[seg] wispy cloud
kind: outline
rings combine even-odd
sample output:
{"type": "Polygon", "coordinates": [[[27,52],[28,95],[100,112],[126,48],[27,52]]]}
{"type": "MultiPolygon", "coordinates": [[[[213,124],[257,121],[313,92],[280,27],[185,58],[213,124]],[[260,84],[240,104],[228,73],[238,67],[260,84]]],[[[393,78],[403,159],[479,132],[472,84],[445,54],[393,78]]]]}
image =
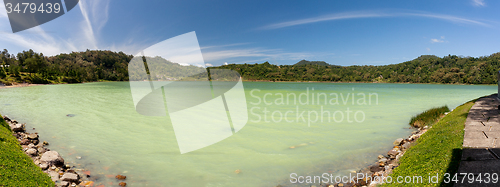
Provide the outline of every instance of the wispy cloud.
{"type": "Polygon", "coordinates": [[[223,50],[204,52],[203,55],[205,61],[214,61],[231,58],[244,57],[270,57],[274,55],[270,53],[272,50],[251,49],[233,49],[231,50],[223,50]]]}
{"type": "Polygon", "coordinates": [[[415,17],[421,17],[439,19],[446,21],[457,23],[471,24],[485,26],[490,26],[483,22],[475,20],[460,17],[449,15],[442,14],[422,13],[395,13],[373,12],[347,12],[343,13],[333,14],[309,18],[289,21],[267,25],[257,29],[264,30],[269,30],[282,28],[313,23],[329,21],[351,19],[368,18],[391,17],[402,17],[406,16],[415,17]]]}
{"type": "Polygon", "coordinates": [[[440,43],[444,42],[444,40],[436,39],[431,39],[431,43],[440,43]]]}
{"type": "Polygon", "coordinates": [[[260,28],[261,29],[263,30],[276,29],[293,26],[307,24],[319,22],[348,19],[363,18],[383,17],[387,17],[391,15],[387,14],[381,13],[374,13],[352,12],[345,12],[347,13],[343,13],[327,15],[310,18],[296,20],[278,23],[265,26],[260,28]]]}
{"type": "Polygon", "coordinates": [[[80,10],[84,19],[81,24],[82,30],[84,35],[91,44],[94,49],[98,48],[97,40],[95,34],[100,32],[100,30],[104,27],[108,20],[109,0],[103,1],[79,1],[80,10]]]}
{"type": "Polygon", "coordinates": [[[272,49],[274,50],[266,49],[253,48],[251,49],[242,49],[220,50],[203,52],[203,56],[205,61],[212,62],[230,59],[233,58],[247,57],[251,57],[263,59],[268,60],[274,59],[279,60],[295,60],[307,58],[312,56],[311,54],[302,52],[296,53],[284,52],[280,50],[272,49]]]}
{"type": "Polygon", "coordinates": [[[487,5],[485,4],[484,0],[472,0],[472,4],[475,6],[479,6],[478,7],[480,6],[483,7],[487,5]]]}
{"type": "MultiPolygon", "coordinates": [[[[34,27],[24,31],[16,33],[11,33],[10,24],[5,9],[4,4],[0,2],[0,41],[21,49],[32,49],[38,52],[42,52],[46,55],[54,55],[67,52],[76,51],[82,51],[89,48],[92,49],[99,49],[98,39],[98,35],[103,27],[107,24],[108,18],[109,0],[103,1],[80,1],[79,4],[80,9],[83,19],[80,23],[77,21],[72,25],[68,25],[68,29],[63,31],[70,34],[66,35],[57,34],[57,32],[48,32],[43,29],[44,25],[34,27]],[[76,32],[71,32],[74,30],[79,30],[76,32]]],[[[52,21],[58,21],[57,19],[52,21]]]]}
{"type": "Polygon", "coordinates": [[[449,15],[440,14],[436,14],[418,13],[404,13],[399,15],[404,16],[410,16],[423,17],[439,19],[455,23],[459,23],[476,25],[485,26],[490,26],[489,24],[479,21],[475,20],[458,17],[449,15]]]}
{"type": "Polygon", "coordinates": [[[199,48],[201,49],[205,49],[216,48],[229,47],[238,46],[250,44],[251,43],[236,43],[232,44],[219,45],[207,46],[203,46],[199,48]]]}
{"type": "Polygon", "coordinates": [[[444,40],[446,38],[443,36],[441,36],[440,39],[433,38],[429,41],[432,43],[439,43],[448,42],[444,40]]]}

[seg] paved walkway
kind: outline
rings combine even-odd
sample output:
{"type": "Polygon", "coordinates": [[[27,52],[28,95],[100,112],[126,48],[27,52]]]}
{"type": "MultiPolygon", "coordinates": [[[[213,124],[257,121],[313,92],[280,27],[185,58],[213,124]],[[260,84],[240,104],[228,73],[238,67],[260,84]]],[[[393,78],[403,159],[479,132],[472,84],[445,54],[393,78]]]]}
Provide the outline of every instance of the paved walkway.
{"type": "MultiPolygon", "coordinates": [[[[453,186],[500,186],[500,111],[499,109],[500,101],[497,97],[497,93],[477,100],[470,110],[465,123],[463,147],[461,161],[457,173],[467,173],[474,176],[474,182],[469,184],[468,179],[473,176],[467,176],[462,184],[457,183],[453,186]],[[483,183],[488,175],[491,180],[495,172],[496,174],[497,182],[491,181],[487,184],[483,183]],[[477,179],[482,180],[481,184],[477,179]]],[[[464,176],[463,175],[459,177],[460,182],[464,176]]]]}

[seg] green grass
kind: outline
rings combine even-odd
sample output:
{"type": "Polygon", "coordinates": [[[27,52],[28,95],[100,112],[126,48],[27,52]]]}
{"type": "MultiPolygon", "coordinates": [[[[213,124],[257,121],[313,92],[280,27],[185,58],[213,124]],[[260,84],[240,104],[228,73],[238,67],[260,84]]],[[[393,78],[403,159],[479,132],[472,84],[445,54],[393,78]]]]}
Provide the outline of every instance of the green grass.
{"type": "Polygon", "coordinates": [[[417,140],[416,144],[409,149],[400,160],[400,166],[394,169],[392,175],[393,183],[389,184],[385,184],[382,186],[453,186],[450,184],[443,184],[443,173],[455,173],[457,170],[461,155],[465,121],[467,117],[468,112],[473,105],[475,101],[470,101],[458,107],[435,124],[417,140]],[[417,184],[411,183],[407,184],[405,183],[399,184],[396,180],[399,176],[404,177],[409,176],[413,178],[413,176],[422,176],[424,182],[417,184]],[[430,176],[435,176],[439,173],[439,179],[438,183],[429,183],[428,178],[430,176]]]}
{"type": "Polygon", "coordinates": [[[427,110],[420,114],[416,116],[412,117],[409,124],[414,127],[420,128],[421,127],[432,124],[438,120],[445,112],[449,112],[450,111],[448,107],[446,106],[441,106],[443,107],[438,107],[427,110]]]}
{"type": "Polygon", "coordinates": [[[0,115],[0,186],[11,187],[27,187],[50,186],[54,187],[54,182],[52,182],[50,178],[47,174],[43,173],[41,169],[33,163],[33,161],[25,154],[23,152],[20,145],[13,135],[8,125],[0,115]]]}

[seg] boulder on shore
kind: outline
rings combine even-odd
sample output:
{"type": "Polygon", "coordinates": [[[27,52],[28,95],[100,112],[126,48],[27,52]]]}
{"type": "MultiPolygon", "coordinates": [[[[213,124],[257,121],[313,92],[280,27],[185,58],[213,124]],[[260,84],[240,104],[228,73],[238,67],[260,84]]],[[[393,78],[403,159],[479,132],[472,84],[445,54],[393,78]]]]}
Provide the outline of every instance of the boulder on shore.
{"type": "Polygon", "coordinates": [[[65,173],[64,173],[61,178],[62,181],[74,182],[78,182],[79,178],[79,176],[78,175],[73,173],[67,173],[69,172],[65,173]]]}
{"type": "Polygon", "coordinates": [[[393,143],[394,146],[398,146],[402,143],[404,139],[403,138],[400,138],[396,139],[393,143]]]}
{"type": "Polygon", "coordinates": [[[39,138],[38,134],[32,133],[28,135],[27,134],[27,138],[31,140],[35,140],[39,138]]]}
{"type": "Polygon", "coordinates": [[[378,165],[374,165],[370,166],[369,170],[374,173],[377,172],[384,170],[383,169],[383,167],[381,167],[378,165]]]}
{"type": "Polygon", "coordinates": [[[26,153],[31,156],[33,156],[37,154],[37,150],[33,148],[30,148],[26,150],[26,153]]]}
{"type": "Polygon", "coordinates": [[[55,181],[59,180],[59,176],[60,176],[58,172],[52,171],[51,171],[48,173],[51,178],[51,180],[55,182],[55,181]]]}
{"type": "Polygon", "coordinates": [[[25,131],[25,127],[24,124],[12,124],[14,125],[10,125],[12,131],[15,132],[21,132],[25,131]]]}
{"type": "Polygon", "coordinates": [[[64,165],[64,159],[60,156],[58,152],[54,151],[46,151],[41,157],[40,161],[47,163],[47,164],[52,166],[53,165],[60,166],[64,165]]]}

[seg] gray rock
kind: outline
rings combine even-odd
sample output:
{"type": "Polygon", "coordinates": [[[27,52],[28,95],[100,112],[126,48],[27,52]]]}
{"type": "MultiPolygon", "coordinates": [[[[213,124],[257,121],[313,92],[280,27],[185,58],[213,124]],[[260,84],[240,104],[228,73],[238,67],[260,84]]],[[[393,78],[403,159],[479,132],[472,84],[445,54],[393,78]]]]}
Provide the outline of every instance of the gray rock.
{"type": "Polygon", "coordinates": [[[393,143],[393,145],[397,146],[401,144],[401,142],[405,139],[401,138],[396,139],[393,143]]]}
{"type": "Polygon", "coordinates": [[[44,163],[42,163],[38,166],[43,170],[49,169],[48,168],[48,164],[44,163]]]}
{"type": "Polygon", "coordinates": [[[410,147],[410,143],[409,142],[405,142],[402,146],[402,148],[406,150],[407,149],[410,147]]]}
{"type": "Polygon", "coordinates": [[[36,146],[32,143],[31,142],[28,146],[28,148],[36,148],[36,146]]]}
{"type": "Polygon", "coordinates": [[[51,171],[48,173],[51,178],[51,180],[55,182],[55,181],[59,180],[59,176],[60,176],[58,172],[52,171],[51,171]]]}
{"type": "Polygon", "coordinates": [[[45,148],[41,147],[37,149],[40,154],[42,154],[46,152],[47,150],[45,148]]]}
{"type": "Polygon", "coordinates": [[[370,171],[375,173],[376,172],[382,171],[384,168],[379,166],[378,164],[376,165],[369,166],[371,167],[369,169],[370,171]]]}
{"type": "Polygon", "coordinates": [[[39,138],[38,134],[32,133],[28,135],[27,138],[31,140],[34,140],[39,138]]]}
{"type": "Polygon", "coordinates": [[[379,162],[386,162],[388,159],[384,157],[384,158],[379,159],[378,163],[379,162]]]}
{"type": "Polygon", "coordinates": [[[27,145],[31,142],[27,139],[22,139],[20,143],[20,145],[27,145]]]}
{"type": "Polygon", "coordinates": [[[46,151],[42,156],[40,160],[43,162],[47,163],[49,165],[55,165],[60,166],[64,165],[64,159],[60,156],[58,152],[54,151],[46,151]]]}
{"type": "Polygon", "coordinates": [[[390,157],[394,157],[399,154],[400,151],[396,148],[393,149],[388,152],[388,154],[390,157]]]}
{"type": "Polygon", "coordinates": [[[70,183],[66,181],[63,181],[60,183],[61,187],[67,187],[71,184],[70,183]]]}
{"type": "Polygon", "coordinates": [[[27,154],[32,156],[37,154],[37,150],[33,148],[30,148],[26,150],[26,152],[27,154]]]}
{"type": "Polygon", "coordinates": [[[62,177],[61,178],[62,181],[74,182],[78,182],[79,178],[80,177],[76,174],[72,173],[64,173],[62,177]]]}
{"type": "Polygon", "coordinates": [[[401,154],[397,155],[396,154],[395,160],[398,162],[402,156],[401,154]]]}
{"type": "Polygon", "coordinates": [[[18,123],[14,124],[11,126],[11,130],[14,132],[21,132],[25,130],[25,128],[24,124],[16,124],[18,123]]]}

